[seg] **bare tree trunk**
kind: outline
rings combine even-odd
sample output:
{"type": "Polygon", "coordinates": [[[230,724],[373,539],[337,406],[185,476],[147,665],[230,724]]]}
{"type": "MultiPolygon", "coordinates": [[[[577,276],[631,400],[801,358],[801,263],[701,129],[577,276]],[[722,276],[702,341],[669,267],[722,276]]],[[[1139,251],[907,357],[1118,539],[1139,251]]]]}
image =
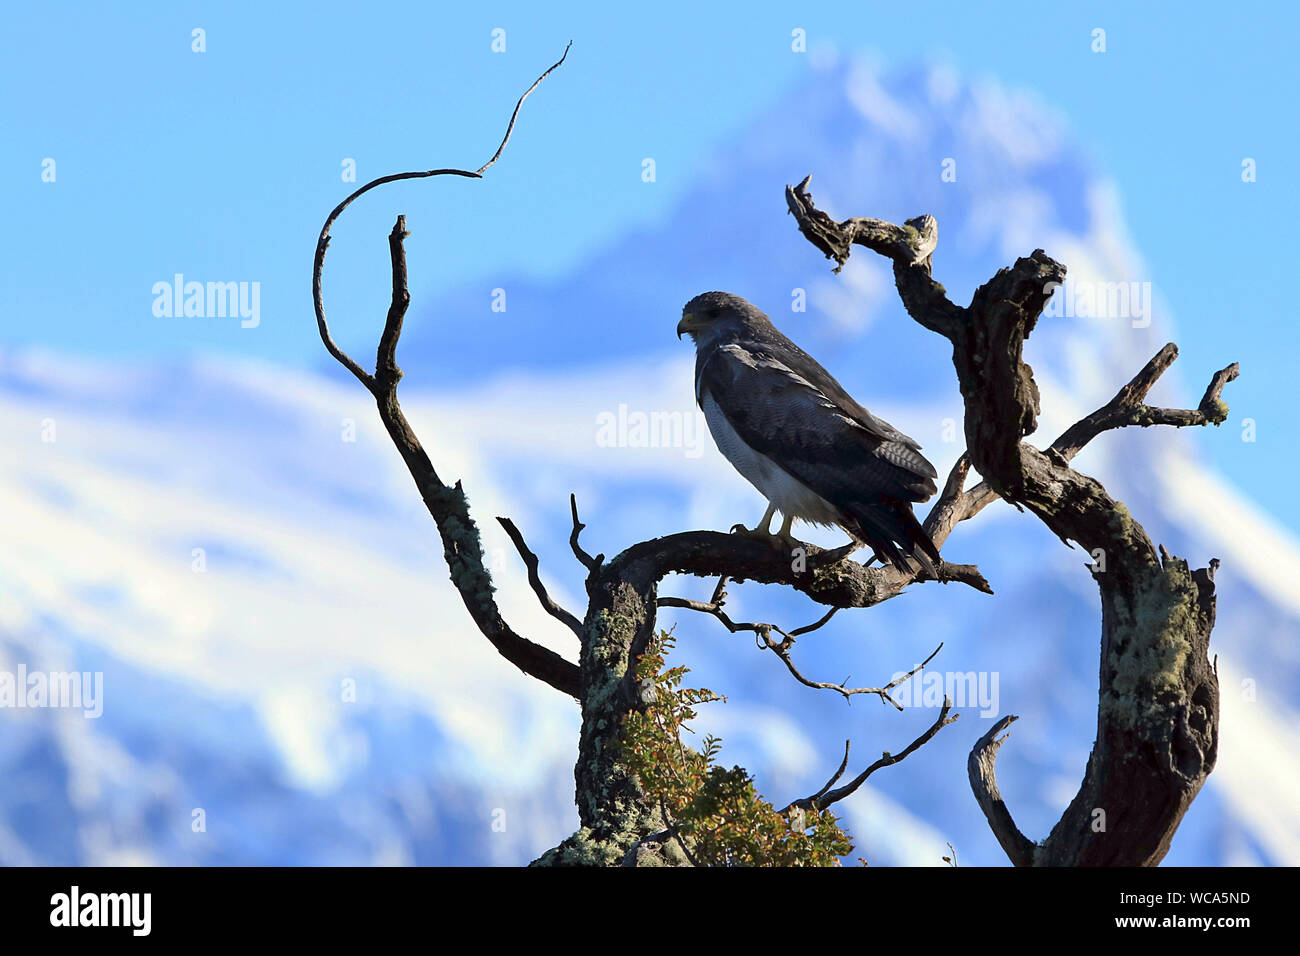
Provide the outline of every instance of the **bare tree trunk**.
{"type": "MultiPolygon", "coordinates": [[[[535,865],[621,865],[635,847],[651,834],[664,829],[666,824],[658,809],[648,805],[635,778],[623,760],[619,747],[625,715],[638,703],[637,689],[630,676],[635,674],[635,660],[655,631],[655,581],[612,579],[598,565],[588,583],[590,602],[583,626],[584,638],[580,656],[582,719],[575,775],[575,789],[581,829],[537,861],[535,865]]],[[[632,857],[643,865],[678,861],[665,855],[673,845],[666,840],[632,857]]]]}

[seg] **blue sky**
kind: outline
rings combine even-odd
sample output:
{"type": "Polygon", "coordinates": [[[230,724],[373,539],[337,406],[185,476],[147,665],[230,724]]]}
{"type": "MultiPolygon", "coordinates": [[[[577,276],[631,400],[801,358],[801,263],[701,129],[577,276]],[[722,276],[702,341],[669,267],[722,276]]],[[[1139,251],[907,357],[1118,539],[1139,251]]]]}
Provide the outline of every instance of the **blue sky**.
{"type": "Polygon", "coordinates": [[[478,166],[492,154],[513,100],[572,38],[571,60],[530,101],[504,160],[485,181],[402,184],[362,200],[337,228],[327,279],[331,316],[344,343],[369,342],[384,305],[386,234],[396,211],[407,212],[415,232],[454,220],[457,238],[423,260],[411,291],[418,300],[459,281],[501,274],[555,275],[627,229],[656,220],[686,190],[696,165],[801,78],[813,56],[826,49],[868,54],[887,65],[931,61],[1032,91],[1061,113],[1100,171],[1118,182],[1129,227],[1153,283],[1177,317],[1183,379],[1197,388],[1214,368],[1238,359],[1244,374],[1226,395],[1235,415],[1255,418],[1259,440],[1247,445],[1230,425],[1200,443],[1221,469],[1294,530],[1300,530],[1300,506],[1276,478],[1295,463],[1288,398],[1296,347],[1290,276],[1299,253],[1296,105],[1300,97],[1293,47],[1300,19],[1293,4],[1255,4],[1248,11],[1187,4],[875,4],[651,5],[432,4],[396,2],[370,8],[353,4],[9,4],[0,16],[1,176],[0,349],[37,346],[134,362],[172,360],[215,351],[298,365],[319,365],[322,355],[311,321],[308,265],[322,216],[353,187],[340,181],[341,162],[355,158],[360,182],[391,171],[446,165],[478,166]],[[194,278],[260,282],[261,325],[242,330],[237,320],[161,320],[152,315],[152,285],[179,272],[194,278]],[[790,52],[794,28],[807,31],[809,55],[790,52]],[[641,182],[641,159],[656,158],[657,182],[641,182]],[[1257,160],[1258,182],[1241,182],[1244,157],[1257,160]],[[206,53],[191,52],[191,30],[206,30],[206,53]],[[1106,29],[1106,53],[1091,51],[1093,29],[1106,29]],[[506,30],[506,52],[491,51],[493,28],[506,30]],[[56,180],[41,181],[45,158],[55,159],[56,180]]]}

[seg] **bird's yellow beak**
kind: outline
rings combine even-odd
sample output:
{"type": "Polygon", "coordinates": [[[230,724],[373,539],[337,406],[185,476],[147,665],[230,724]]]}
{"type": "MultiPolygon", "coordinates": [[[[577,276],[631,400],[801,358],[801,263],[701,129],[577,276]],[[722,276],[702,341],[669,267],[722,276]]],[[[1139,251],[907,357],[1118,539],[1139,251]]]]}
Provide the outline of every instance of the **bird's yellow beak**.
{"type": "Polygon", "coordinates": [[[676,330],[679,340],[683,333],[692,331],[699,327],[692,313],[685,313],[678,325],[676,330]]]}

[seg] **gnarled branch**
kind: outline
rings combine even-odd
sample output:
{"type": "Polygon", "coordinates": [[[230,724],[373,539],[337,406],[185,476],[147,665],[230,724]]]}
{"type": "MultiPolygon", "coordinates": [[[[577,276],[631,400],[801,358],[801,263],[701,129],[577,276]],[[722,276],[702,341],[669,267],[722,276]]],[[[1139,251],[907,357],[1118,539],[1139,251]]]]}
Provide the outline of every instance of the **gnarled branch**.
{"type": "Polygon", "coordinates": [[[1018,830],[996,784],[995,765],[997,752],[1009,735],[999,736],[1019,717],[1012,715],[1001,718],[978,741],[968,757],[968,777],[977,801],[997,839],[1015,866],[1030,866],[1036,846],[1018,830]]]}
{"type": "MultiPolygon", "coordinates": [[[[898,227],[875,220],[834,221],[814,207],[806,179],[786,192],[792,214],[814,245],[842,266],[855,242],[891,259],[900,298],[914,321],[948,338],[965,409],[966,454],[959,462],[926,526],[941,534],[985,505],[995,494],[1034,513],[1057,536],[1107,558],[1093,569],[1102,597],[1101,685],[1097,738],[1082,787],[1041,848],[1027,856],[1022,841],[981,770],[971,778],[998,837],[1015,863],[1046,865],[1154,865],[1164,856],[1179,822],[1216,762],[1219,685],[1206,655],[1215,612],[1212,563],[1196,572],[1152,543],[1142,526],[1093,478],[1071,469],[1070,461],[1088,441],[1107,430],[1128,425],[1197,425],[1223,422],[1228,412],[1219,395],[1239,371],[1234,363],[1214,375],[1198,410],[1173,410],[1148,407],[1142,400],[1178,352],[1167,345],[1105,406],[1073,426],[1045,452],[1023,441],[1037,426],[1040,396],[1022,348],[1052,293],[1064,278],[1065,268],[1037,249],[977,289],[968,308],[956,307],[929,273],[938,228],[925,216],[898,227]],[[1098,808],[1110,811],[1110,826],[1099,832],[1090,825],[1098,808]],[[985,482],[962,492],[968,466],[975,466],[985,482]]],[[[997,746],[985,739],[976,752],[990,759],[997,746]]]]}
{"type": "Polygon", "coordinates": [[[543,608],[549,614],[566,625],[577,637],[582,638],[582,623],[577,617],[551,599],[539,575],[539,561],[537,555],[529,549],[522,535],[512,520],[506,517],[497,517],[498,522],[507,533],[524,562],[528,573],[529,583],[543,608]]]}
{"type": "Polygon", "coordinates": [[[796,808],[823,810],[853,794],[876,771],[900,762],[932,739],[940,730],[959,719],[959,714],[949,715],[952,703],[946,696],[943,705],[935,722],[898,754],[893,754],[887,751],[847,784],[835,789],[828,788],[842,776],[848,760],[848,746],[846,741],[845,760],[830,782],[815,794],[793,802],[783,812],[796,808]]]}
{"type": "Polygon", "coordinates": [[[398,216],[389,238],[392,273],[392,298],[377,350],[375,373],[368,373],[332,341],[321,298],[323,265],[333,223],[352,201],[378,185],[399,180],[446,175],[477,178],[497,160],[509,139],[521,104],[543,78],[563,62],[563,56],[520,98],[497,153],[477,171],[439,169],[379,177],[354,192],[331,212],[321,229],[313,265],[313,302],[320,336],[327,350],[369,390],[376,400],[380,416],[439,530],[451,579],[477,627],[502,656],[524,672],[576,698],[581,697],[579,668],[554,652],[519,635],[505,622],[493,596],[493,583],[483,561],[481,539],[460,482],[451,487],[443,483],[404,414],[396,394],[402,373],[396,362],[396,350],[409,300],[404,242],[407,235],[404,216],[398,216]]]}
{"type": "MultiPolygon", "coordinates": [[[[609,560],[609,574],[630,575],[658,580],[674,572],[712,578],[724,575],[737,582],[748,581],[789,586],[821,604],[843,608],[869,607],[896,596],[911,582],[932,580],[917,567],[908,573],[891,567],[869,567],[851,560],[823,561],[829,551],[801,541],[792,553],[778,543],[754,536],[708,531],[680,532],[633,545],[609,560]]],[[[944,562],[938,568],[944,580],[962,583],[986,594],[993,591],[976,566],[944,562]]]]}
{"type": "Polygon", "coordinates": [[[583,549],[578,541],[581,532],[587,526],[579,521],[576,499],[576,495],[571,494],[570,499],[572,519],[572,530],[570,538],[570,546],[574,555],[587,570],[593,573],[598,571],[604,558],[603,554],[598,555],[594,558],[583,549]]]}
{"type": "Polygon", "coordinates": [[[1159,408],[1146,405],[1144,399],[1150,390],[1178,356],[1177,345],[1168,342],[1148,363],[1110,402],[1070,427],[1049,447],[1068,462],[1090,441],[1104,431],[1129,426],[1171,425],[1177,427],[1219,425],[1227,418],[1228,410],[1220,397],[1226,384],[1236,379],[1239,373],[1239,365],[1234,363],[1216,373],[1212,378],[1197,409],[1193,410],[1159,408]]]}

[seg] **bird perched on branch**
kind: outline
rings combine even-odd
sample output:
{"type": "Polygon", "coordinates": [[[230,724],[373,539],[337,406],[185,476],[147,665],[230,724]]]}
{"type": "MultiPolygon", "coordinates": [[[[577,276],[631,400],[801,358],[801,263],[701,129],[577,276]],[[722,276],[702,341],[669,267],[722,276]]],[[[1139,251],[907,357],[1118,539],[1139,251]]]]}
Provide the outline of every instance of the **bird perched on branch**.
{"type": "Polygon", "coordinates": [[[819,525],[839,525],[859,544],[871,547],[878,559],[906,571],[910,557],[933,575],[940,562],[939,552],[914,515],[911,502],[926,502],[936,491],[934,466],[920,454],[918,443],[860,406],[822,366],[776,329],[765,314],[743,298],[725,292],[706,292],[687,302],[676,333],[689,333],[696,345],[695,393],[717,447],[739,472],[769,500],[766,512],[752,532],[737,524],[736,530],[767,536],[775,511],[784,515],[778,536],[789,543],[793,518],[819,525]]]}

